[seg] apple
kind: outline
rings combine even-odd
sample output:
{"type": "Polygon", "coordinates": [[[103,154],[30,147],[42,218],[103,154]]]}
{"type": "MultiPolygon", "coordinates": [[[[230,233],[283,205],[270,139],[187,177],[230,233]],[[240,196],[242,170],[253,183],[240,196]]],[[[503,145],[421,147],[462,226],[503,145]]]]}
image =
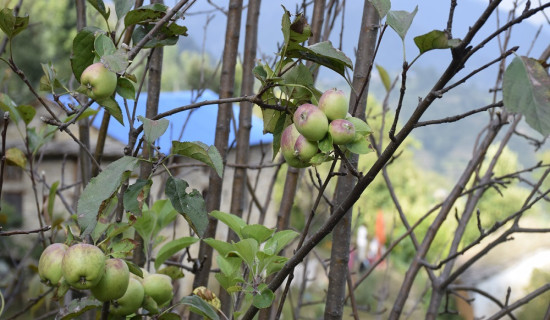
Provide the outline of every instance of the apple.
{"type": "Polygon", "coordinates": [[[63,257],[65,253],[68,248],[68,246],[62,243],[53,243],[47,247],[42,253],[39,260],[38,267],[38,271],[40,279],[49,285],[53,286],[57,286],[59,282],[63,275],[62,272],[62,263],[63,257]]]}
{"type": "Polygon", "coordinates": [[[328,130],[328,120],[326,115],[319,108],[312,104],[303,104],[298,108],[294,114],[293,119],[297,130],[310,141],[318,141],[322,139],[326,134],[328,130]]]}
{"type": "Polygon", "coordinates": [[[105,266],[105,256],[99,248],[91,244],[79,243],[68,248],[65,253],[62,262],[62,272],[64,277],[68,284],[77,289],[89,289],[98,284],[104,274],[105,266]]]}
{"type": "Polygon", "coordinates": [[[145,291],[145,295],[149,296],[154,299],[158,306],[162,306],[163,305],[171,300],[173,296],[173,292],[172,279],[168,276],[164,274],[151,274],[143,279],[143,286],[145,291]]]}
{"type": "Polygon", "coordinates": [[[324,92],[321,96],[319,100],[319,107],[326,115],[329,120],[341,119],[345,118],[348,112],[348,103],[347,98],[343,91],[335,89],[331,89],[324,92]]]}
{"type": "Polygon", "coordinates": [[[331,121],[328,131],[331,135],[333,139],[333,143],[338,145],[347,144],[353,142],[355,138],[355,129],[354,125],[350,121],[343,119],[338,119],[331,121]]]}
{"type": "Polygon", "coordinates": [[[294,155],[298,157],[301,161],[307,162],[316,154],[318,150],[318,146],[317,142],[312,142],[306,139],[303,135],[299,135],[294,145],[294,155]]]}
{"type": "Polygon", "coordinates": [[[85,69],[81,75],[80,81],[82,85],[86,87],[86,94],[91,98],[95,100],[100,100],[106,98],[110,96],[115,92],[117,84],[117,77],[115,73],[109,70],[105,67],[103,63],[98,62],[89,66],[85,69]]]}
{"type": "Polygon", "coordinates": [[[301,135],[296,128],[295,124],[291,124],[286,128],[283,131],[281,135],[281,152],[286,161],[288,165],[298,168],[304,168],[309,166],[309,163],[303,161],[298,158],[295,151],[295,147],[297,140],[301,135]]]}
{"type": "Polygon", "coordinates": [[[105,260],[105,271],[98,284],[90,289],[96,299],[103,302],[108,301],[115,300],[122,297],[126,291],[129,282],[130,274],[128,266],[122,259],[115,258],[105,260]]]}
{"type": "Polygon", "coordinates": [[[122,297],[112,302],[110,307],[109,312],[114,315],[126,316],[134,313],[140,308],[144,299],[144,288],[141,283],[136,278],[130,277],[128,285],[126,291],[122,297]]]}

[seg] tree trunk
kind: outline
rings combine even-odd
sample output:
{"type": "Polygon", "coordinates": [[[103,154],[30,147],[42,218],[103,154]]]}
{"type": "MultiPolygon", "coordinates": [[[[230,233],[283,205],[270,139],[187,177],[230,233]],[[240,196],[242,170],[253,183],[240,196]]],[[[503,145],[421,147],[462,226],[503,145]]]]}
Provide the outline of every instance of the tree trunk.
{"type": "MultiPolygon", "coordinates": [[[[88,154],[84,148],[90,149],[89,121],[88,117],[78,121],[79,139],[82,143],[84,145],[79,148],[79,159],[81,178],[82,183],[81,185],[83,189],[87,184],[91,178],[92,168],[92,164],[88,154]]],[[[77,20],[77,31],[79,31],[86,27],[87,22],[86,19],[86,4],[84,0],[76,0],[77,20]]],[[[83,102],[88,100],[85,95],[79,95],[80,99],[78,100],[83,102]]]]}
{"type": "MultiPolygon", "coordinates": [[[[246,27],[246,34],[244,52],[241,91],[241,95],[249,95],[253,94],[254,88],[254,77],[252,71],[255,65],[255,61],[257,45],[258,21],[259,17],[261,0],[250,0],[248,4],[246,27]]],[[[250,132],[252,124],[252,109],[253,105],[249,102],[240,102],[239,125],[237,134],[236,155],[235,163],[242,165],[248,164],[249,157],[250,137],[250,132]]],[[[242,167],[236,167],[234,171],[230,212],[235,215],[242,217],[245,205],[247,176],[247,169],[242,167]]],[[[231,296],[221,287],[219,294],[222,307],[222,312],[229,315],[231,311],[231,296]]],[[[238,241],[238,238],[233,231],[228,230],[227,242],[238,241]]]]}
{"type": "MultiPolygon", "coordinates": [[[[325,314],[325,319],[342,319],[346,288],[351,236],[351,224],[353,207],[351,207],[335,227],[332,236],[333,240],[329,273],[329,282],[326,301],[325,314]]],[[[368,74],[373,58],[377,39],[378,27],[380,18],[376,10],[369,1],[365,1],[363,15],[357,49],[358,48],[352,85],[354,89],[350,95],[349,108],[350,113],[356,108],[355,116],[364,119],[368,90],[368,74]],[[356,92],[361,94],[357,97],[356,92]],[[354,108],[357,103],[358,107],[354,108]]],[[[339,178],[337,183],[334,202],[336,208],[342,203],[356,183],[356,178],[348,172],[346,176],[339,178]]],[[[357,169],[358,156],[354,154],[348,158],[352,165],[357,169]]],[[[346,172],[343,163],[340,170],[346,172]]]]}
{"type": "MultiPolygon", "coordinates": [[[[227,21],[224,51],[222,61],[222,68],[220,82],[220,98],[228,98],[233,96],[235,70],[240,32],[242,8],[242,0],[230,0],[227,16],[227,21]]],[[[231,103],[219,104],[215,138],[215,145],[224,160],[227,156],[228,138],[229,136],[232,107],[231,103]]],[[[212,263],[212,248],[205,243],[201,241],[198,258],[201,263],[200,267],[195,276],[193,284],[193,288],[200,286],[208,286],[208,280],[212,263]]],[[[207,191],[206,204],[206,208],[209,213],[220,208],[223,181],[214,170],[210,170],[209,187],[207,191]]],[[[217,226],[217,220],[209,217],[209,223],[203,238],[215,237],[217,226]]],[[[201,319],[198,315],[192,314],[190,319],[201,319]]]]}
{"type": "MultiPolygon", "coordinates": [[[[325,4],[326,0],[315,0],[314,3],[312,16],[311,21],[311,28],[312,36],[308,39],[308,44],[311,45],[319,42],[321,38],[322,29],[324,20],[325,8],[325,4]]],[[[313,76],[314,80],[316,79],[318,74],[319,68],[317,67],[313,72],[313,76]]],[[[306,65],[311,68],[313,64],[312,62],[308,61],[306,65]]]]}

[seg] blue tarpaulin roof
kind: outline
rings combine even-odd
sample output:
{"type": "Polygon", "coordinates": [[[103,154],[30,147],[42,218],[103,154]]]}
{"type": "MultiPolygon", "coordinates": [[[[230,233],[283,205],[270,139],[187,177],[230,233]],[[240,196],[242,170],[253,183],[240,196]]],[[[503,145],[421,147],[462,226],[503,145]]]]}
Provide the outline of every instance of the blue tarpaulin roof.
{"type": "MultiPolygon", "coordinates": [[[[185,141],[200,141],[208,145],[213,145],[215,135],[218,105],[207,105],[191,110],[175,114],[166,118],[170,121],[170,125],[164,134],[158,141],[158,145],[163,153],[169,153],[172,140],[185,141]],[[182,129],[191,111],[192,112],[188,121],[182,135],[182,129]]],[[[158,113],[162,113],[175,108],[206,100],[215,100],[219,98],[218,94],[211,91],[207,90],[195,101],[192,101],[194,97],[192,91],[166,92],[160,94],[158,113]]],[[[128,125],[129,121],[127,117],[124,105],[123,100],[120,96],[116,96],[116,99],[122,109],[125,126],[122,126],[116,119],[111,119],[108,130],[108,135],[126,144],[128,141],[128,125]]],[[[250,145],[269,144],[273,139],[271,134],[263,134],[263,120],[253,115],[250,137],[250,145]]],[[[136,114],[136,119],[138,115],[145,116],[145,112],[147,97],[147,93],[143,93],[139,96],[136,114]]],[[[99,128],[103,113],[103,108],[102,107],[92,123],[94,127],[99,128]]],[[[233,111],[238,126],[239,105],[233,105],[233,111]]],[[[229,144],[235,139],[235,127],[231,125],[229,144]]],[[[134,100],[128,100],[128,105],[131,113],[134,104],[134,100]]],[[[137,119],[134,127],[138,127],[141,123],[137,119]]],[[[98,107],[94,103],[93,108],[98,107]]]]}

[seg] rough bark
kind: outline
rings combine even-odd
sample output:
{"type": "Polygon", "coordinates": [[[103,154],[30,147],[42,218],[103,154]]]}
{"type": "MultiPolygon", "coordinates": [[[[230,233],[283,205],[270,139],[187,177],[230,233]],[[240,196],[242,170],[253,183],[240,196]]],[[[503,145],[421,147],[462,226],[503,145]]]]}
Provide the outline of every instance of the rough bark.
{"type": "MultiPolygon", "coordinates": [[[[87,184],[91,178],[92,170],[92,162],[84,148],[90,149],[89,119],[86,118],[78,121],[79,136],[79,140],[82,142],[82,146],[80,148],[79,157],[80,171],[82,183],[82,188],[84,188],[87,184]]],[[[86,20],[86,4],[84,0],[76,0],[77,20],[77,30],[79,31],[85,27],[87,23],[86,20]]],[[[80,101],[87,101],[87,99],[84,95],[80,95],[80,101]]]]}
{"type": "MultiPolygon", "coordinates": [[[[343,315],[344,302],[346,294],[346,288],[351,236],[352,206],[335,227],[332,235],[333,241],[329,273],[329,282],[326,301],[325,314],[325,319],[341,319],[343,315]]],[[[354,74],[352,84],[354,89],[350,95],[349,108],[350,112],[356,109],[355,117],[364,118],[368,91],[368,74],[374,56],[380,18],[377,12],[370,2],[364,1],[363,15],[358,42],[354,74]],[[363,87],[363,91],[358,97],[356,93],[360,93],[363,87]]],[[[339,178],[336,187],[334,203],[338,204],[342,203],[356,183],[356,179],[353,175],[348,173],[347,175],[339,178]]],[[[358,155],[349,156],[350,163],[357,169],[358,155]]],[[[347,171],[342,163],[341,171],[347,171]]]]}
{"type": "MultiPolygon", "coordinates": [[[[230,0],[227,15],[227,21],[224,51],[222,61],[222,69],[220,81],[220,98],[228,98],[233,96],[235,70],[240,32],[242,8],[242,0],[230,0]]],[[[226,158],[228,146],[228,141],[232,108],[232,103],[219,104],[215,138],[215,146],[221,154],[222,158],[226,158]]],[[[212,248],[202,241],[199,250],[199,254],[198,258],[201,265],[195,276],[193,287],[204,286],[208,286],[208,280],[212,263],[212,248]]],[[[214,170],[210,170],[209,187],[207,191],[206,204],[206,208],[209,213],[220,208],[223,181],[214,170]]],[[[217,220],[209,218],[209,223],[203,238],[215,237],[217,226],[217,220]]],[[[193,314],[190,319],[199,319],[199,316],[193,314]]]]}
{"type": "MultiPolygon", "coordinates": [[[[312,36],[308,39],[308,44],[311,45],[319,42],[321,38],[322,29],[324,20],[325,10],[325,4],[326,0],[315,0],[314,3],[312,16],[311,21],[311,28],[312,36]]],[[[318,74],[319,68],[316,68],[313,72],[314,79],[316,79],[318,74]]],[[[310,67],[314,64],[308,61],[306,65],[310,67]]]]}
{"type": "MultiPolygon", "coordinates": [[[[252,71],[255,65],[256,52],[257,46],[258,22],[259,17],[261,0],[250,0],[248,4],[246,25],[245,33],[246,35],[244,47],[243,70],[242,74],[241,95],[249,95],[253,94],[254,88],[254,77],[252,71]]],[[[250,132],[252,124],[252,110],[253,104],[249,102],[243,101],[240,104],[239,121],[239,125],[237,133],[236,156],[235,163],[242,165],[248,164],[249,157],[250,137],[250,132]]],[[[232,196],[230,206],[230,212],[235,215],[242,217],[245,205],[247,177],[247,169],[243,167],[236,167],[233,174],[232,196]]],[[[225,290],[220,289],[219,297],[222,305],[222,311],[226,314],[230,314],[231,308],[231,297],[225,290]]],[[[227,239],[228,242],[233,241],[237,242],[238,238],[234,232],[229,229],[227,239]]]]}

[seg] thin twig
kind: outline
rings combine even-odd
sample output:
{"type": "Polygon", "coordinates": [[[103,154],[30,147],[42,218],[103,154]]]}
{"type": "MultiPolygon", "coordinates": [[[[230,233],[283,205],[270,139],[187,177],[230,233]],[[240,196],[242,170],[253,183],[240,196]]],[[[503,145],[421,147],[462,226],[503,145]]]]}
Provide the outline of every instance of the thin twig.
{"type": "Polygon", "coordinates": [[[48,225],[41,228],[30,230],[19,230],[5,231],[1,231],[1,225],[0,228],[0,236],[9,236],[22,234],[26,234],[39,233],[50,230],[51,228],[52,227],[48,225]]]}

